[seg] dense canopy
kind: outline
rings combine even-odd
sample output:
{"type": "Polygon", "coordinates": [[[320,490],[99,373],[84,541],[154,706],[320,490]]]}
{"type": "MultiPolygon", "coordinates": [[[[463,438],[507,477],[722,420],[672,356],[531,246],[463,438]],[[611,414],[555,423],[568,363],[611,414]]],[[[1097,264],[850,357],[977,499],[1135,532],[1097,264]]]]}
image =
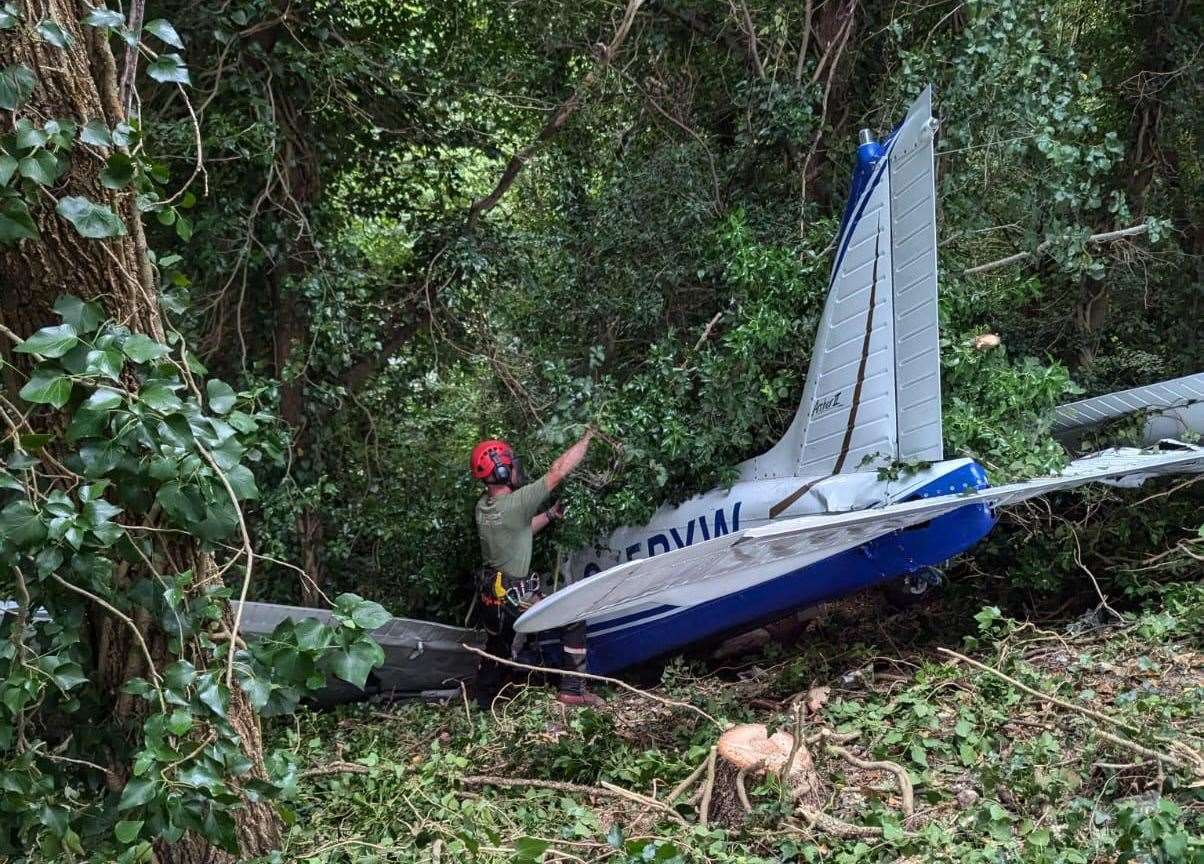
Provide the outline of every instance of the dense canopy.
{"type": "MultiPolygon", "coordinates": [[[[462,623],[477,559],[467,454],[478,439],[504,436],[538,469],[593,423],[604,439],[564,497],[569,518],[537,546],[538,566],[733,476],[732,467],[778,439],[799,401],[861,128],[884,137],[922,87],[932,84],[941,127],[937,150],[945,452],[977,458],[997,481],[1056,471],[1067,457],[1048,432],[1058,402],[1204,370],[1204,127],[1200,126],[1204,13],[1188,0],[939,0],[932,2],[717,0],[326,0],[300,5],[261,0],[133,1],[126,7],[14,0],[0,8],[0,416],[0,599],[16,598],[22,613],[1,624],[0,742],[5,750],[0,854],[64,860],[208,860],[207,842],[169,844],[188,833],[250,857],[279,845],[279,819],[263,802],[294,787],[296,774],[262,749],[255,715],[287,714],[325,673],[362,683],[380,651],[365,634],[385,613],[462,623]],[[338,606],[334,627],[280,631],[275,645],[237,652],[228,597],[338,606]]],[[[1199,486],[1149,501],[1136,514],[1114,499],[1067,501],[1081,525],[1024,516],[966,568],[999,573],[1022,600],[1098,569],[1112,592],[1141,597],[1156,589],[1124,567],[1161,555],[1157,579],[1198,572],[1199,486]]]]}

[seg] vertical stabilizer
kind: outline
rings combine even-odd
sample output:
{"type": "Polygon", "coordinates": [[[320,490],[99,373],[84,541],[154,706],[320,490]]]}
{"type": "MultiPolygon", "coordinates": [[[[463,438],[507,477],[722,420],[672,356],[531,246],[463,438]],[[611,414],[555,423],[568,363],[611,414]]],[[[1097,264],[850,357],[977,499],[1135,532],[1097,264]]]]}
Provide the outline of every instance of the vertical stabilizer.
{"type": "Polygon", "coordinates": [[[931,112],[931,91],[927,88],[911,106],[905,119],[883,145],[864,132],[858,150],[851,194],[841,226],[836,257],[800,406],[786,435],[767,453],[741,466],[745,480],[789,476],[812,477],[865,470],[903,458],[935,461],[942,458],[933,151],[935,124],[931,112]]]}

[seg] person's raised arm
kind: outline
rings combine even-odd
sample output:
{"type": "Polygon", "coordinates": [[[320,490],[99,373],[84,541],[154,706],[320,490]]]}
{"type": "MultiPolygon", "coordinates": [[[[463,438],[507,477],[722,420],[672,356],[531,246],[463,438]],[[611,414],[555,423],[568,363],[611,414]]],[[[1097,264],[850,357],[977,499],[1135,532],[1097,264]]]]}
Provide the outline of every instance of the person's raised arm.
{"type": "Polygon", "coordinates": [[[549,492],[555,489],[580,463],[584,459],[595,432],[591,426],[580,439],[557,458],[545,475],[544,480],[546,488],[549,492]]]}

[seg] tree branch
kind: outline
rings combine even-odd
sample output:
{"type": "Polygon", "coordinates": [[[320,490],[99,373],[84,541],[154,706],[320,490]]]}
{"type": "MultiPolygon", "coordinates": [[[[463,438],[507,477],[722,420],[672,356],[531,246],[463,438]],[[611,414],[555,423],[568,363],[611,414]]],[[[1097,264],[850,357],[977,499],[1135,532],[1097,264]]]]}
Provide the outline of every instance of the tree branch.
{"type": "Polygon", "coordinates": [[[622,19],[609,44],[601,47],[595,65],[585,76],[573,92],[558,108],[534,140],[511,157],[494,189],[487,195],[475,201],[470,207],[466,223],[471,230],[481,217],[494,208],[512,185],[525,165],[545,143],[555,136],[578,108],[584,95],[591,89],[607,68],[623,43],[644,0],[628,0],[622,19]]]}
{"type": "MultiPolygon", "coordinates": [[[[962,275],[972,275],[987,272],[1040,255],[1052,245],[1052,241],[1046,240],[1037,246],[1034,251],[1022,252],[964,270],[962,275]]],[[[1100,244],[1127,237],[1134,236],[1146,233],[1149,227],[1146,223],[1127,228],[1091,235],[1086,242],[1100,244]]]]}

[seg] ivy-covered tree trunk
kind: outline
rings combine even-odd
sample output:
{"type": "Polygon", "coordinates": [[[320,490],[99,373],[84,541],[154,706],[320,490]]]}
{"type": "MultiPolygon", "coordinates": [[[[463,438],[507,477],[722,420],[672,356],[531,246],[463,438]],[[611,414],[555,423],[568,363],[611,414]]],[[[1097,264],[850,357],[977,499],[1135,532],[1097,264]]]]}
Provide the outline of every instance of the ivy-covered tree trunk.
{"type": "MultiPolygon", "coordinates": [[[[66,167],[49,188],[39,188],[40,197],[28,201],[28,211],[38,236],[0,246],[0,280],[4,286],[0,311],[10,336],[27,337],[41,327],[56,322],[55,299],[67,292],[98,304],[110,319],[159,343],[168,341],[156,294],[152,265],[132,189],[110,189],[99,179],[107,161],[103,149],[76,145],[70,149],[66,167]],[[107,237],[85,236],[63,203],[79,200],[109,210],[122,224],[110,226],[107,237]]],[[[2,34],[5,61],[35,73],[34,89],[22,109],[23,116],[72,122],[80,128],[96,120],[111,130],[126,120],[119,103],[116,68],[106,29],[81,25],[91,7],[66,0],[44,0],[39,10],[27,9],[25,24],[2,34]],[[62,35],[50,40],[35,30],[32,21],[53,22],[62,35]]],[[[149,703],[122,689],[134,678],[150,677],[146,651],[124,621],[95,602],[89,604],[84,632],[90,634],[88,653],[94,668],[86,670],[109,704],[107,714],[121,740],[89,761],[102,763],[110,791],[120,791],[133,776],[122,755],[137,749],[149,703]]],[[[242,859],[264,854],[279,845],[279,825],[271,805],[244,799],[233,820],[241,855],[232,857],[193,832],[173,844],[158,843],[158,862],[207,862],[242,859]]],[[[259,721],[245,693],[232,686],[226,714],[249,764],[242,779],[266,779],[259,721]]],[[[193,590],[211,586],[219,579],[212,557],[193,538],[171,539],[154,561],[155,569],[194,573],[193,590]]],[[[152,662],[160,671],[176,658],[168,653],[168,636],[144,608],[132,616],[152,662]]],[[[116,587],[119,592],[149,574],[139,565],[126,563],[116,569],[116,587]]],[[[51,414],[39,429],[38,413],[30,416],[35,431],[51,435],[46,451],[52,454],[62,434],[51,414]]],[[[213,656],[195,638],[184,656],[198,668],[213,665],[213,656]]],[[[4,111],[1,133],[11,132],[14,115],[4,111]]],[[[120,384],[134,391],[139,384],[126,372],[120,384]]],[[[221,619],[228,634],[234,626],[229,609],[221,619]]],[[[11,381],[3,382],[11,403],[18,401],[11,381]]],[[[152,508],[142,524],[154,529],[156,509],[152,508]]]]}

